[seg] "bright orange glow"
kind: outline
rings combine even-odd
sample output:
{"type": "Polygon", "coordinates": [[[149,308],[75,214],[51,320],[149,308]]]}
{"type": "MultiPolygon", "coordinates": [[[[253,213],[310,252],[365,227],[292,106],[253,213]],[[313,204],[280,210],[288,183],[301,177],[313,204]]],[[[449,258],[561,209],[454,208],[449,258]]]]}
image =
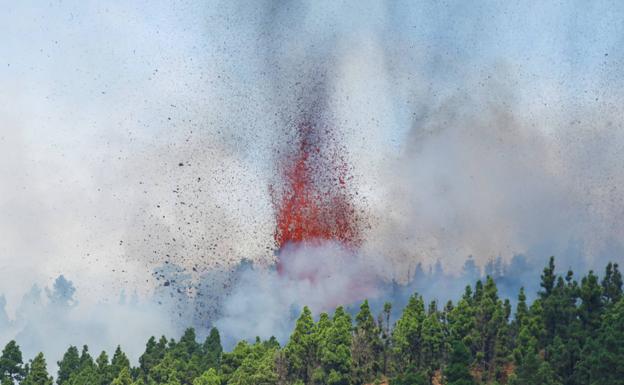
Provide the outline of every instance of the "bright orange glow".
{"type": "Polygon", "coordinates": [[[293,148],[293,153],[286,156],[283,160],[280,171],[282,180],[281,195],[275,203],[276,217],[275,241],[279,249],[291,242],[297,243],[301,242],[312,243],[328,240],[340,242],[348,247],[357,247],[360,243],[360,237],[357,216],[348,194],[347,183],[349,178],[347,165],[339,154],[329,155],[323,152],[324,141],[333,139],[330,132],[326,131],[321,132],[313,125],[305,123],[298,127],[298,142],[293,148]]]}

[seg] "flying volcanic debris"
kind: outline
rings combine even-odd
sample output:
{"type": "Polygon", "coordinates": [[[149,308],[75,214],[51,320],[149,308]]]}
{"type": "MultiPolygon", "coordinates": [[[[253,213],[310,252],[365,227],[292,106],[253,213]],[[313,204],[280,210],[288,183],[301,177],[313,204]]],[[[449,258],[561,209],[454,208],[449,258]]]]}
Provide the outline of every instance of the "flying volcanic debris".
{"type": "Polygon", "coordinates": [[[349,249],[355,250],[361,243],[361,220],[352,203],[347,183],[351,177],[345,157],[346,150],[344,146],[339,145],[334,131],[307,121],[298,125],[295,143],[291,146],[292,152],[287,154],[280,160],[279,169],[282,184],[280,194],[271,186],[276,214],[275,242],[278,248],[278,271],[282,273],[284,256],[280,251],[290,243],[314,246],[326,241],[334,241],[349,249]]]}

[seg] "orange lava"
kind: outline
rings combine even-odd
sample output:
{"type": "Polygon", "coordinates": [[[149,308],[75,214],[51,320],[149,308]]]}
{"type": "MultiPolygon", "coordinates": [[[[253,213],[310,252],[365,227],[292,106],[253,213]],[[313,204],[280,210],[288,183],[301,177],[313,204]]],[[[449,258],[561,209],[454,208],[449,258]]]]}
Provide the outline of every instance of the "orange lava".
{"type": "Polygon", "coordinates": [[[281,181],[280,185],[281,195],[274,199],[276,218],[275,240],[279,249],[289,243],[312,243],[327,241],[337,241],[348,247],[357,247],[360,243],[360,235],[356,212],[351,201],[347,185],[350,178],[344,156],[344,148],[339,146],[333,150],[326,148],[327,141],[335,141],[335,138],[329,130],[320,130],[311,123],[299,124],[297,141],[292,147],[292,153],[283,157],[280,169],[281,181]]]}

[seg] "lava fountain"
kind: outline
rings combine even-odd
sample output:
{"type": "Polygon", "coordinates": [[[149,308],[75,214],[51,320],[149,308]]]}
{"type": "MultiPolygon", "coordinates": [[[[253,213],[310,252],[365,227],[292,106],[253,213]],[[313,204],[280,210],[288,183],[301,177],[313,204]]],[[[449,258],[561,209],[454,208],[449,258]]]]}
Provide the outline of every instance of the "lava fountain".
{"type": "Polygon", "coordinates": [[[335,132],[327,128],[322,128],[310,122],[304,122],[298,125],[295,139],[284,155],[279,158],[278,171],[280,179],[279,190],[271,186],[276,218],[276,226],[274,236],[277,248],[278,264],[278,272],[282,273],[285,256],[282,249],[296,245],[314,246],[326,242],[334,242],[350,250],[356,250],[361,243],[360,221],[353,204],[348,184],[352,179],[348,165],[345,159],[346,149],[338,141],[335,132]]]}
{"type": "Polygon", "coordinates": [[[366,298],[376,298],[380,292],[380,282],[376,268],[368,263],[361,253],[363,227],[365,215],[356,209],[353,177],[347,161],[347,152],[336,132],[304,118],[277,155],[275,182],[269,186],[276,222],[274,237],[278,269],[247,269],[242,271],[231,294],[223,304],[223,317],[215,323],[227,335],[257,335],[266,336],[277,335],[286,338],[292,327],[290,320],[285,320],[283,314],[292,314],[293,309],[306,305],[316,314],[322,311],[330,311],[339,305],[353,304],[366,298]]]}

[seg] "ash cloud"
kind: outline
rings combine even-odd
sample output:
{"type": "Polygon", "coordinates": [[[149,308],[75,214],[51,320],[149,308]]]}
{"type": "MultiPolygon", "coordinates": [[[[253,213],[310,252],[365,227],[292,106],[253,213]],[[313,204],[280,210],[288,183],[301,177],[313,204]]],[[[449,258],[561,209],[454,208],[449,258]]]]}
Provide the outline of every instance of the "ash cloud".
{"type": "Polygon", "coordinates": [[[470,95],[463,93],[418,111],[406,136],[407,144],[396,157],[387,163],[387,171],[382,179],[388,187],[384,199],[389,205],[381,206],[379,226],[372,231],[381,231],[369,238],[383,241],[379,246],[391,254],[420,254],[421,259],[431,261],[442,260],[449,269],[460,266],[466,255],[474,255],[482,265],[487,259],[503,256],[508,259],[516,253],[524,253],[540,260],[549,255],[556,255],[563,265],[581,269],[601,269],[608,258],[621,258],[622,246],[620,241],[623,229],[620,218],[622,194],[617,187],[624,177],[619,165],[624,160],[617,149],[624,143],[617,117],[604,110],[600,115],[588,107],[553,119],[548,112],[535,116],[524,116],[519,103],[508,96],[509,86],[490,82],[470,95]]]}

